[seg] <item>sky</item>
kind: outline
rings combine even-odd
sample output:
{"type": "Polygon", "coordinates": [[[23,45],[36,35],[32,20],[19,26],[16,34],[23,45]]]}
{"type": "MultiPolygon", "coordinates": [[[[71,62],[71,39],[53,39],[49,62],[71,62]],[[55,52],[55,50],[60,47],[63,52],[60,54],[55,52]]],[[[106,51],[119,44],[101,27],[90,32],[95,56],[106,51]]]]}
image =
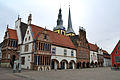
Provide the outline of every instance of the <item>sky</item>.
{"type": "Polygon", "coordinates": [[[32,16],[32,24],[34,24],[40,26],[44,28],[46,27],[48,29],[53,30],[57,23],[56,23],[58,16],[59,8],[63,9],[62,10],[62,14],[63,24],[67,30],[68,20],[68,16],[69,6],[70,4],[71,13],[72,25],[74,30],[76,34],[78,34],[79,28],[79,26],[81,26],[85,28],[88,41],[91,43],[96,44],[101,48],[107,50],[110,54],[120,39],[120,4],[120,0],[0,0],[0,42],[2,42],[5,34],[7,23],[9,26],[9,28],[15,29],[15,22],[17,19],[19,14],[22,19],[22,23],[23,22],[27,23],[28,16],[31,12],[32,16]]]}

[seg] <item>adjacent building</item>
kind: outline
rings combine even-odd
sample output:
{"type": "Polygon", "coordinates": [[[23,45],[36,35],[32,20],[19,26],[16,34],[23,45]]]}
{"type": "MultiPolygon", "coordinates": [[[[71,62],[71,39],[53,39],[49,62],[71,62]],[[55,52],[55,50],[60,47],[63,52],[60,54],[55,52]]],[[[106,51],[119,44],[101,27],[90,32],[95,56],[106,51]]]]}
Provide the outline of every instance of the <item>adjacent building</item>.
{"type": "Polygon", "coordinates": [[[76,66],[78,69],[81,68],[90,67],[90,50],[88,41],[86,37],[86,32],[84,28],[83,27],[79,27],[79,34],[74,36],[72,36],[70,37],[72,41],[76,48],[77,55],[76,56],[77,61],[76,62],[76,66]]]}
{"type": "Polygon", "coordinates": [[[97,67],[98,63],[98,58],[97,60],[98,56],[97,58],[98,52],[99,47],[95,44],[89,43],[90,51],[90,63],[91,67],[97,67]]]}
{"type": "Polygon", "coordinates": [[[111,65],[111,57],[109,53],[105,50],[101,50],[103,51],[104,61],[104,67],[110,67],[111,65]]]}
{"type": "Polygon", "coordinates": [[[8,25],[7,27],[4,38],[3,43],[3,45],[1,51],[2,51],[2,55],[1,66],[6,67],[11,67],[9,66],[13,67],[14,62],[17,58],[18,60],[17,46],[18,46],[17,43],[18,45],[17,41],[18,41],[17,37],[16,30],[15,30],[8,28],[8,25]]]}
{"type": "Polygon", "coordinates": [[[120,67],[120,39],[119,41],[113,50],[111,54],[112,60],[112,67],[120,67]]]}

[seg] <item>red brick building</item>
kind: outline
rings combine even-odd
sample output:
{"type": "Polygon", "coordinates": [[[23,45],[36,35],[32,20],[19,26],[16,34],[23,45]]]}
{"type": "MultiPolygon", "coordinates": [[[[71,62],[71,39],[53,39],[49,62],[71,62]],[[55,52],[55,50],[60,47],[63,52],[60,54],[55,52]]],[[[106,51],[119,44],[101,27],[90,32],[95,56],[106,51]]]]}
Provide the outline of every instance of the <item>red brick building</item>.
{"type": "Polygon", "coordinates": [[[88,67],[86,68],[90,67],[90,49],[88,41],[86,37],[86,32],[84,28],[82,27],[80,27],[79,31],[79,35],[77,35],[70,37],[72,41],[76,48],[77,52],[76,59],[77,57],[76,65],[78,66],[76,66],[79,70],[79,68],[83,68],[88,67]]]}
{"type": "Polygon", "coordinates": [[[2,51],[2,58],[1,63],[3,67],[11,67],[9,66],[13,67],[13,64],[16,59],[18,59],[17,46],[18,46],[17,41],[17,37],[16,30],[10,29],[7,27],[7,29],[5,33],[3,44],[1,51],[2,51]]]}
{"type": "Polygon", "coordinates": [[[112,60],[112,67],[120,67],[120,39],[119,41],[115,47],[111,54],[112,60]]]}

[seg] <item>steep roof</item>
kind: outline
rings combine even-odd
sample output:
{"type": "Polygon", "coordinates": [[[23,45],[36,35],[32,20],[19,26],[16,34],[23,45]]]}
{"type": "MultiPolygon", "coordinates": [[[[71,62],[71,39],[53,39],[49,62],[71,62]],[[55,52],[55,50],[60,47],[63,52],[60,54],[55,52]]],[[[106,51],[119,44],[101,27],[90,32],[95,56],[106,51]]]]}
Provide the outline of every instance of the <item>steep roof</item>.
{"type": "MultiPolygon", "coordinates": [[[[52,41],[52,44],[65,47],[75,49],[75,48],[72,42],[69,37],[59,34],[49,30],[47,30],[51,41],[52,41]]],[[[41,32],[45,29],[43,28],[32,24],[31,27],[32,25],[32,30],[34,38],[35,40],[37,36],[37,35],[41,33],[43,33],[41,32]]]]}
{"type": "Polygon", "coordinates": [[[120,54],[120,40],[119,40],[112,52],[111,55],[114,55],[119,56],[120,54]],[[117,55],[116,53],[117,50],[117,55]]]}
{"type": "Polygon", "coordinates": [[[22,42],[25,36],[26,31],[28,26],[26,23],[21,22],[20,28],[22,37],[22,42]]]}
{"type": "Polygon", "coordinates": [[[89,44],[91,52],[92,51],[96,51],[97,53],[98,49],[98,46],[94,44],[90,43],[89,44]]]}
{"type": "Polygon", "coordinates": [[[9,39],[16,39],[17,41],[17,35],[16,30],[8,28],[8,31],[9,39]]]}
{"type": "Polygon", "coordinates": [[[72,23],[70,10],[70,6],[69,5],[69,10],[68,23],[68,27],[66,33],[75,33],[72,27],[72,23]]]}
{"type": "Polygon", "coordinates": [[[79,40],[79,35],[74,35],[76,36],[70,36],[71,41],[72,41],[76,48],[78,45],[77,41],[79,40]]]}
{"type": "Polygon", "coordinates": [[[104,58],[110,58],[110,54],[105,50],[102,50],[104,58]]]}

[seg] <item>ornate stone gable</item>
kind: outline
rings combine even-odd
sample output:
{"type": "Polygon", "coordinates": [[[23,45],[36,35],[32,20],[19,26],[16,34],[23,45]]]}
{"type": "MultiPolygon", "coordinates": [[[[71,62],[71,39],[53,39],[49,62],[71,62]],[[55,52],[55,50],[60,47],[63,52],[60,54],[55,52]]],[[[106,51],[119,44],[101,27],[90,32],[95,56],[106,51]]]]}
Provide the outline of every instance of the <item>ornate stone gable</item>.
{"type": "Polygon", "coordinates": [[[36,40],[47,42],[51,42],[48,32],[45,28],[42,32],[43,33],[38,33],[38,36],[36,40]]]}

